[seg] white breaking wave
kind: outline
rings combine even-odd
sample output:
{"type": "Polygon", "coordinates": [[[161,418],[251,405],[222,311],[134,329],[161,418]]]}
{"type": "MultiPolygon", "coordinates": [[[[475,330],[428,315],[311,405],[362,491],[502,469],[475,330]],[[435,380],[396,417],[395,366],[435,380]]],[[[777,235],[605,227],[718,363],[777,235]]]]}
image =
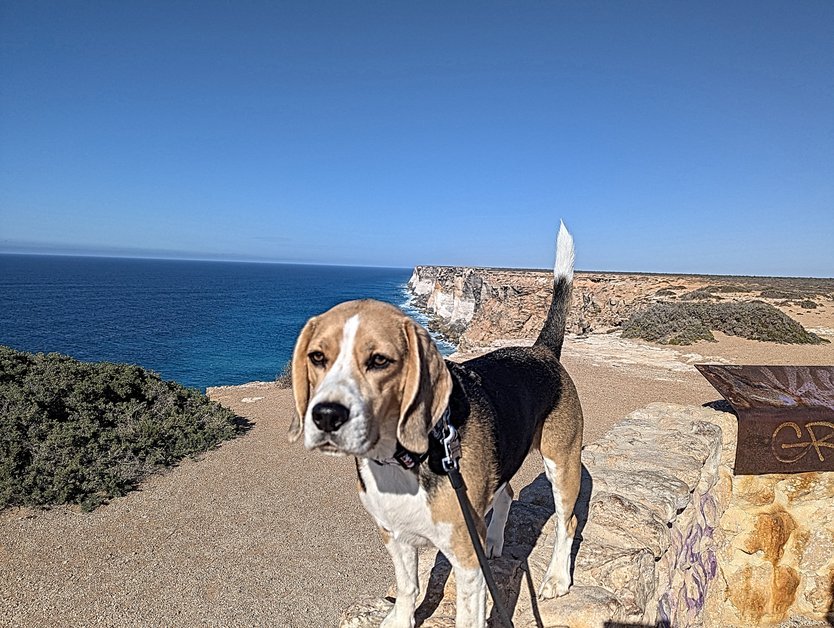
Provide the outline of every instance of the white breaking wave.
{"type": "Polygon", "coordinates": [[[455,344],[451,342],[441,334],[429,328],[429,319],[426,314],[414,306],[414,296],[408,289],[407,285],[403,285],[401,289],[403,294],[404,300],[399,306],[405,313],[429,331],[429,333],[436,344],[442,355],[447,356],[455,352],[457,348],[455,344]]]}

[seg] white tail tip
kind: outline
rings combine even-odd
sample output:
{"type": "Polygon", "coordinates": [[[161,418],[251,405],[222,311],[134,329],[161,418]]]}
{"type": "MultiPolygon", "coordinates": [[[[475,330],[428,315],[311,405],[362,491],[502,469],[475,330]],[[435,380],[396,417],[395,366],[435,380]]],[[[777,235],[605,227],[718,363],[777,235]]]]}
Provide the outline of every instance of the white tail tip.
{"type": "Polygon", "coordinates": [[[561,220],[557,238],[556,251],[556,260],[554,270],[554,279],[565,278],[569,284],[573,280],[573,275],[575,255],[573,238],[561,220]]]}

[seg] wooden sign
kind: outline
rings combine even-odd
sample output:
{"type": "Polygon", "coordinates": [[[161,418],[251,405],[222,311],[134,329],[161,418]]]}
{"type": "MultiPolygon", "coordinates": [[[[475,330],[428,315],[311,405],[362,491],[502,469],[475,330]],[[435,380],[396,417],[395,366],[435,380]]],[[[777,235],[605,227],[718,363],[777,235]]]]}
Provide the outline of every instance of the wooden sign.
{"type": "Polygon", "coordinates": [[[734,409],[738,417],[738,439],[734,474],[796,473],[814,471],[834,471],[834,366],[762,366],[696,365],[697,369],[718,391],[734,409]]]}

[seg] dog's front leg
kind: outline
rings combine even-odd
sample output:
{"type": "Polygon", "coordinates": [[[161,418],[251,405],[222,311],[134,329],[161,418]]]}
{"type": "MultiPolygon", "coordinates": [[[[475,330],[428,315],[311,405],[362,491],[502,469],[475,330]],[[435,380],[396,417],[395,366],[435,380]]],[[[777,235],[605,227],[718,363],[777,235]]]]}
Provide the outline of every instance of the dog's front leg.
{"type": "Polygon", "coordinates": [[[476,562],[476,568],[466,568],[456,565],[454,569],[457,595],[456,600],[457,604],[456,613],[456,628],[482,628],[486,626],[486,583],[483,575],[476,562]]]}
{"type": "Polygon", "coordinates": [[[416,547],[397,541],[391,536],[385,545],[393,561],[397,586],[397,596],[394,606],[385,619],[381,624],[381,628],[413,628],[415,624],[414,613],[417,597],[419,593],[418,572],[418,553],[416,547]]]}

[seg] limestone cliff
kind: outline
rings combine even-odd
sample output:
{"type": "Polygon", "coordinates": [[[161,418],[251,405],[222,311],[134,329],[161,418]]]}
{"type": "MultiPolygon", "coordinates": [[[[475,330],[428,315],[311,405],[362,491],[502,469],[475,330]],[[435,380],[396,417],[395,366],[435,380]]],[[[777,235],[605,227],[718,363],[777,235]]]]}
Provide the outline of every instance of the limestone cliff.
{"type": "MultiPolygon", "coordinates": [[[[552,276],[551,271],[462,267],[416,266],[408,283],[414,305],[429,315],[430,327],[448,337],[464,351],[488,347],[497,341],[536,338],[544,321],[552,295],[552,276]]],[[[790,315],[798,308],[809,308],[834,299],[834,280],[643,274],[631,273],[577,272],[574,279],[572,302],[567,328],[569,334],[603,333],[618,329],[635,308],[657,301],[692,300],[723,301],[758,299],[770,303],[790,315]]]]}
{"type": "MultiPolygon", "coordinates": [[[[543,324],[552,294],[552,275],[551,271],[452,267],[418,266],[414,270],[408,286],[414,298],[414,305],[428,313],[434,328],[458,343],[461,349],[484,347],[496,339],[518,339],[535,337],[543,324]]],[[[594,331],[607,331],[618,326],[636,304],[649,300],[652,289],[645,285],[645,276],[596,273],[578,273],[575,279],[568,331],[572,333],[588,333],[594,331]]],[[[653,289],[657,288],[657,282],[651,282],[653,289]]]]}

